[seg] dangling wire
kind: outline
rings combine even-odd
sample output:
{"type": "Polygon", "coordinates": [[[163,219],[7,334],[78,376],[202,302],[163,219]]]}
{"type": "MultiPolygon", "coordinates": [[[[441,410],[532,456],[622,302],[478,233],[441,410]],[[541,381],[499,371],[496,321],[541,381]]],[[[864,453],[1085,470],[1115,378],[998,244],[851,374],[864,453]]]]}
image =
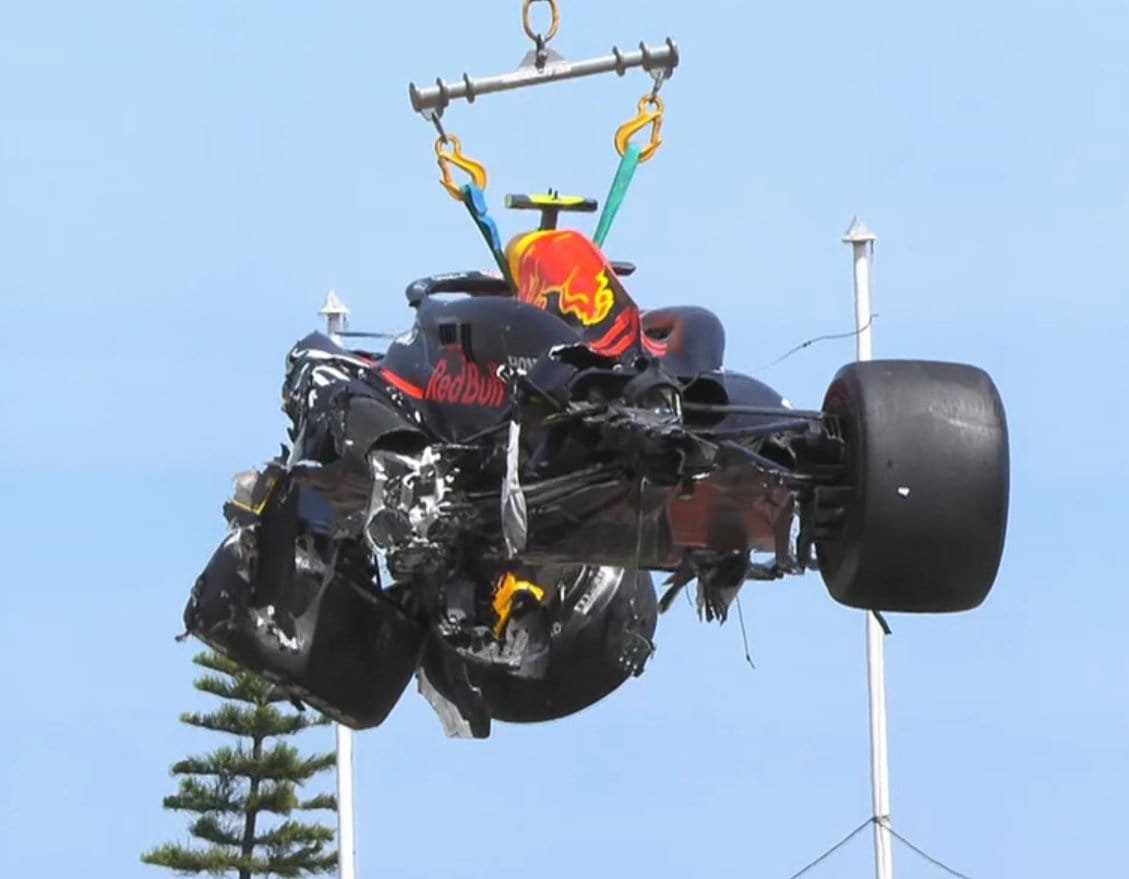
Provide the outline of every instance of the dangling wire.
{"type": "Polygon", "coordinates": [[[872,325],[874,319],[881,315],[872,312],[865,325],[857,329],[847,332],[817,336],[807,340],[795,346],[774,360],[753,370],[754,374],[759,373],[779,364],[800,351],[820,342],[851,338],[856,337],[872,325]]]}
{"type": "Polygon", "coordinates": [[[756,668],[750,654],[749,644],[747,634],[740,598],[739,594],[735,599],[737,605],[738,615],[745,653],[745,658],[749,666],[755,670],[756,668]]]}

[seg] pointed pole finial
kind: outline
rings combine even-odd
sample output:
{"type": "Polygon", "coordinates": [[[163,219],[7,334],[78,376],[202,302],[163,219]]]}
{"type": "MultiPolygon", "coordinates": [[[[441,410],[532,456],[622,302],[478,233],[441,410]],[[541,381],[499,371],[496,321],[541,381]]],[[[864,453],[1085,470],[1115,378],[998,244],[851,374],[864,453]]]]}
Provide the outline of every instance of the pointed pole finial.
{"type": "Polygon", "coordinates": [[[877,235],[873,232],[867,226],[857,215],[853,220],[841,240],[845,243],[858,244],[862,243],[873,242],[877,240],[877,235]]]}
{"type": "Polygon", "coordinates": [[[318,314],[325,316],[327,333],[334,341],[340,344],[340,338],[338,334],[346,329],[348,321],[349,310],[340,297],[331,289],[327,294],[323,305],[318,314]]]}
{"type": "Polygon", "coordinates": [[[323,305],[319,312],[322,316],[349,315],[349,310],[333,288],[327,294],[323,305]]]}

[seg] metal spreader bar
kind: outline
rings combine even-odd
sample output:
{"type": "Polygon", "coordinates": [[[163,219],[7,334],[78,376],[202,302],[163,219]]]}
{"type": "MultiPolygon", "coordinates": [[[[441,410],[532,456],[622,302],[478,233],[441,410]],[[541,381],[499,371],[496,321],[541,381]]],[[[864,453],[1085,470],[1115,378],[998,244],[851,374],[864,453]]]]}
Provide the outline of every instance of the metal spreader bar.
{"type": "Polygon", "coordinates": [[[462,99],[472,102],[480,95],[518,89],[530,86],[612,72],[622,76],[630,69],[641,68],[649,73],[661,72],[665,78],[670,78],[679,62],[679,51],[673,40],[668,38],[663,45],[652,47],[640,42],[638,51],[624,52],[613,46],[611,55],[572,63],[552,52],[547,63],[539,67],[535,64],[525,64],[513,72],[475,80],[465,73],[460,80],[448,82],[438,79],[435,86],[420,88],[412,82],[409,87],[410,100],[414,110],[428,116],[441,114],[452,101],[462,99]]]}

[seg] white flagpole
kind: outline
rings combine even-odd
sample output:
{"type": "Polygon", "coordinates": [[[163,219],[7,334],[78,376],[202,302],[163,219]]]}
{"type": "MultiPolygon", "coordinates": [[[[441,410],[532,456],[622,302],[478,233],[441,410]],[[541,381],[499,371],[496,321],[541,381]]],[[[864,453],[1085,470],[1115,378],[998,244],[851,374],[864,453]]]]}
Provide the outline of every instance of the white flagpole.
{"type": "MultiPolygon", "coordinates": [[[[342,724],[336,724],[336,753],[339,879],[356,879],[355,812],[354,785],[353,730],[342,724]]],[[[335,291],[330,290],[319,313],[325,317],[327,332],[336,344],[341,344],[341,333],[346,329],[349,311],[335,291]]]]}
{"type": "MultiPolygon", "coordinates": [[[[877,879],[893,879],[892,839],[890,832],[890,804],[884,659],[884,633],[875,615],[867,612],[867,656],[871,753],[872,801],[874,824],[875,867],[877,879]]],[[[856,216],[842,239],[851,245],[853,250],[857,359],[864,362],[873,358],[870,289],[870,260],[872,248],[877,236],[856,216]]]]}

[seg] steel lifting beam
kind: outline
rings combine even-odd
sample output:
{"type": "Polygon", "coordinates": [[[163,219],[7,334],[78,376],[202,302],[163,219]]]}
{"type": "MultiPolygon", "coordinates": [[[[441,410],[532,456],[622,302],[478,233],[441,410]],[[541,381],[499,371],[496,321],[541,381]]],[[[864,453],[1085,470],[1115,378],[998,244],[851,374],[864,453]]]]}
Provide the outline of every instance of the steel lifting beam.
{"type": "Polygon", "coordinates": [[[474,80],[466,73],[459,80],[448,82],[438,79],[435,86],[421,88],[412,82],[409,87],[410,100],[414,110],[427,116],[440,115],[452,101],[462,99],[472,102],[479,96],[491,93],[513,90],[535,85],[611,72],[623,76],[629,69],[640,68],[653,75],[660,73],[668,79],[679,63],[679,51],[673,40],[668,38],[661,46],[650,46],[640,42],[638,51],[623,52],[614,46],[609,56],[574,62],[561,58],[553,53],[545,64],[526,63],[513,72],[474,80]]]}

